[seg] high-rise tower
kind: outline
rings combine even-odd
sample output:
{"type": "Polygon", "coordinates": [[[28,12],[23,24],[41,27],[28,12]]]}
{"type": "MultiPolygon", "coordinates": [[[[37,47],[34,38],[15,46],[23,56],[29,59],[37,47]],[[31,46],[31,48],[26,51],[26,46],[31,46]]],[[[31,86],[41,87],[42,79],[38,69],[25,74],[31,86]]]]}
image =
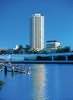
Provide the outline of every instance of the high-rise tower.
{"type": "Polygon", "coordinates": [[[38,51],[43,49],[44,47],[44,16],[40,15],[42,14],[37,13],[33,15],[32,18],[32,34],[31,39],[32,37],[31,41],[32,45],[31,43],[32,49],[38,50],[38,51]]]}

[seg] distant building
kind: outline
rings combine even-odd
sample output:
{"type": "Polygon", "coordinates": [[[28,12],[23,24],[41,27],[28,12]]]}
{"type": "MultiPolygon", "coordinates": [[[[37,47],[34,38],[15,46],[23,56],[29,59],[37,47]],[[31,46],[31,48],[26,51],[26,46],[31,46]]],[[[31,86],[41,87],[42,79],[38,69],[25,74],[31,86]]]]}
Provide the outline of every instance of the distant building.
{"type": "Polygon", "coordinates": [[[31,41],[31,45],[32,49],[38,50],[38,51],[43,49],[44,47],[44,16],[40,15],[42,14],[37,13],[33,15],[32,18],[32,34],[31,39],[32,37],[31,41]]]}
{"type": "Polygon", "coordinates": [[[20,48],[20,45],[16,45],[16,47],[12,49],[17,50],[20,48]]]}
{"type": "Polygon", "coordinates": [[[55,40],[51,41],[46,41],[46,50],[54,50],[58,49],[61,45],[61,43],[55,40]]]}

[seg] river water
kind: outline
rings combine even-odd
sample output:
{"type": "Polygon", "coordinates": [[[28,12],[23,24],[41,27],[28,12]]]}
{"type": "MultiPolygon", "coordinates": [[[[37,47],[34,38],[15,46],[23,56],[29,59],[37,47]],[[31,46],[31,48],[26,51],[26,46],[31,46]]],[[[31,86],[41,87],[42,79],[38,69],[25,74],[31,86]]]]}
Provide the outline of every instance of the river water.
{"type": "Polygon", "coordinates": [[[69,64],[71,65],[63,64],[31,64],[27,65],[28,64],[24,65],[26,68],[26,70],[30,68],[29,72],[25,71],[27,72],[24,74],[18,73],[14,73],[10,72],[4,73],[4,71],[0,72],[0,80],[4,80],[5,84],[0,89],[0,100],[73,100],[73,65],[69,64]]]}

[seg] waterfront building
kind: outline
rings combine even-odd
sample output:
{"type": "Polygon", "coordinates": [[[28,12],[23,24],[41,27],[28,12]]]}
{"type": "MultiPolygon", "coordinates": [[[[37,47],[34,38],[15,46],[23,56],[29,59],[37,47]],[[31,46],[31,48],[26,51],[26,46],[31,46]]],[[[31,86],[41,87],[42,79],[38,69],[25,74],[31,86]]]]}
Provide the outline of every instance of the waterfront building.
{"type": "Polygon", "coordinates": [[[31,45],[32,49],[34,49],[38,51],[42,50],[43,48],[44,50],[44,16],[40,15],[42,14],[37,13],[33,15],[32,18],[32,35],[31,39],[32,37],[31,41],[31,45]]]}
{"type": "Polygon", "coordinates": [[[59,41],[53,40],[51,41],[46,41],[46,50],[52,51],[53,50],[57,50],[60,46],[61,48],[61,43],[59,41]]]}

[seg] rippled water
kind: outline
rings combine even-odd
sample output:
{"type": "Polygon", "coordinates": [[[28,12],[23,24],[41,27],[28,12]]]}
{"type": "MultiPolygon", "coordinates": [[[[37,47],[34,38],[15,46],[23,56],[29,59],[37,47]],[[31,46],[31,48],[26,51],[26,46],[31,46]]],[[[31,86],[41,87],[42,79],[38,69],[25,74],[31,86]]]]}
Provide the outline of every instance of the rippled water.
{"type": "Polygon", "coordinates": [[[4,73],[4,71],[0,72],[0,80],[4,80],[5,82],[5,83],[1,89],[0,90],[0,100],[73,100],[73,65],[54,64],[45,64],[47,65],[41,64],[32,64],[31,66],[31,63],[28,67],[26,64],[25,68],[26,66],[26,72],[30,67],[30,73],[27,73],[27,72],[24,74],[17,73],[13,72],[15,73],[10,72],[4,73]]]}

